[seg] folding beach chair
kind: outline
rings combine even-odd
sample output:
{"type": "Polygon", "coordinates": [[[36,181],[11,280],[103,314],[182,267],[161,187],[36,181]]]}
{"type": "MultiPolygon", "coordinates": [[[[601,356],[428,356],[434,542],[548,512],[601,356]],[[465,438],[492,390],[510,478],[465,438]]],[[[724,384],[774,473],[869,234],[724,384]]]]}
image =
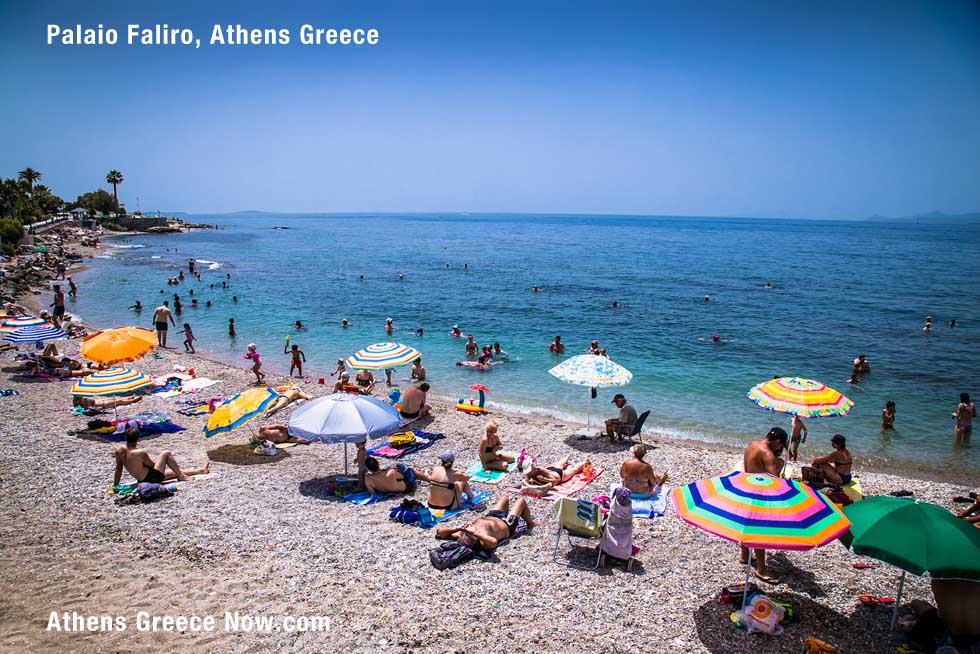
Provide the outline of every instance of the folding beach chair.
{"type": "Polygon", "coordinates": [[[635,423],[631,425],[625,425],[616,429],[620,440],[624,437],[631,438],[636,435],[642,444],[641,431],[646,420],[650,414],[650,411],[645,411],[640,415],[635,423]]]}
{"type": "Polygon", "coordinates": [[[603,553],[596,547],[596,557],[594,565],[581,565],[568,560],[559,560],[559,550],[562,534],[566,536],[570,547],[576,547],[573,537],[589,540],[599,540],[603,534],[604,523],[600,505],[587,500],[562,497],[555,502],[555,511],[558,518],[558,527],[553,555],[554,562],[571,567],[582,569],[595,570],[599,569],[603,553]]]}

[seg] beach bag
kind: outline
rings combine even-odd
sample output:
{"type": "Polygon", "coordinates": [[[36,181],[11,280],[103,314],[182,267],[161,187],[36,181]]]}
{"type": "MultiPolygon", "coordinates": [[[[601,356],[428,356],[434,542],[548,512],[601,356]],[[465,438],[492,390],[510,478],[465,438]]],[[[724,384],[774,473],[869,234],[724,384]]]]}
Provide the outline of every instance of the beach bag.
{"type": "Polygon", "coordinates": [[[399,432],[392,435],[389,439],[389,443],[390,447],[403,447],[408,446],[414,443],[416,437],[414,433],[410,431],[403,432],[399,432]]]}
{"type": "Polygon", "coordinates": [[[139,502],[148,502],[157,500],[168,497],[174,494],[169,488],[161,484],[141,482],[136,487],[136,494],[139,498],[139,502]]]}
{"type": "Polygon", "coordinates": [[[413,524],[419,521],[419,513],[416,511],[411,509],[407,509],[402,506],[395,506],[390,510],[389,519],[398,522],[405,524],[413,524]]]}
{"type": "MultiPolygon", "coordinates": [[[[744,583],[740,583],[724,586],[721,591],[720,596],[723,601],[733,604],[741,605],[743,601],[743,596],[746,587],[744,583]]],[[[750,582],[748,585],[748,591],[750,595],[759,593],[760,589],[756,584],[750,582]]]]}
{"type": "Polygon", "coordinates": [[[258,442],[254,450],[254,454],[265,456],[275,456],[278,451],[273,443],[266,439],[264,439],[258,442]]]}
{"type": "Polygon", "coordinates": [[[801,469],[801,475],[803,483],[823,483],[825,480],[825,475],[823,470],[804,465],[801,469]]]}
{"type": "Polygon", "coordinates": [[[439,547],[429,551],[429,558],[432,565],[439,570],[443,570],[457,566],[472,557],[474,553],[472,549],[461,544],[455,541],[441,543],[439,547]]]}
{"type": "Polygon", "coordinates": [[[773,603],[766,595],[757,594],[749,597],[748,603],[743,610],[739,610],[736,614],[749,633],[761,632],[770,635],[782,635],[783,629],[780,623],[786,614],[783,606],[773,603]]]}

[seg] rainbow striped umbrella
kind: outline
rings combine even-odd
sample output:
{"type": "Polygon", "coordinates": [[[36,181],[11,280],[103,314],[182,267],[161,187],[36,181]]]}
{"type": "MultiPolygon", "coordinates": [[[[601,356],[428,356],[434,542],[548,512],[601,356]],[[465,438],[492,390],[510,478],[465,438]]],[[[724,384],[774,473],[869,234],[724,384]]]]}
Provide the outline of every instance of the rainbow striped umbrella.
{"type": "Polygon", "coordinates": [[[389,342],[373,344],[355,353],[346,359],[346,367],[354,369],[379,370],[397,367],[412,363],[416,358],[420,357],[420,352],[414,348],[398,343],[389,342]]]}
{"type": "Polygon", "coordinates": [[[5,319],[0,326],[0,333],[11,333],[21,328],[28,327],[32,327],[47,324],[47,320],[40,318],[28,316],[17,317],[5,319]]]}
{"type": "Polygon", "coordinates": [[[126,394],[153,385],[152,379],[137,370],[126,368],[110,368],[85,376],[75,383],[70,391],[73,396],[104,396],[126,394]]]}
{"type": "Polygon", "coordinates": [[[37,343],[68,338],[68,335],[62,330],[49,323],[45,322],[35,326],[22,327],[4,335],[3,340],[12,343],[37,343]]]}
{"type": "MultiPolygon", "coordinates": [[[[750,548],[786,550],[807,550],[827,544],[847,532],[851,524],[838,507],[808,486],[791,480],[786,480],[763,473],[735,472],[675,488],[670,496],[677,515],[686,522],[708,532],[750,548]]],[[[746,585],[751,571],[751,556],[746,569],[746,585]]]]}
{"type": "Polygon", "coordinates": [[[839,392],[815,380],[793,377],[784,377],[770,380],[757,385],[748,391],[746,397],[764,409],[808,418],[842,416],[847,415],[855,403],[839,392]]]}
{"type": "Polygon", "coordinates": [[[252,388],[237,394],[226,400],[212,412],[204,429],[205,438],[209,438],[217,434],[230,432],[262,414],[279,396],[272,388],[252,388]]]}

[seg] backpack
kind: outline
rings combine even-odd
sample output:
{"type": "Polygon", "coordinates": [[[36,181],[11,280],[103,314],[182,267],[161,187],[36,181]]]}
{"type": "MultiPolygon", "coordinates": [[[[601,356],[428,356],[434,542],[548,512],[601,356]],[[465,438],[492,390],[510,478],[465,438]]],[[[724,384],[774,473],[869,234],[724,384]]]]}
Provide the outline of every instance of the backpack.
{"type": "Polygon", "coordinates": [[[136,486],[136,492],[141,502],[147,502],[168,497],[174,494],[169,488],[161,484],[141,482],[136,486]]]}
{"type": "Polygon", "coordinates": [[[429,558],[431,563],[436,569],[441,570],[454,567],[464,562],[473,556],[474,552],[471,548],[465,546],[455,541],[442,542],[440,546],[434,549],[429,551],[429,558]]]}

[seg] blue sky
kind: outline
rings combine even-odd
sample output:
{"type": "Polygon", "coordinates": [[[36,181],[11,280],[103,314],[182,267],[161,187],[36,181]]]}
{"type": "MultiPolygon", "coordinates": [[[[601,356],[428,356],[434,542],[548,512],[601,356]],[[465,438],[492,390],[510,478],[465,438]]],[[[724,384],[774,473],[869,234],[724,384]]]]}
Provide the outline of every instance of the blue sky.
{"type": "Polygon", "coordinates": [[[119,194],[128,207],[199,212],[251,209],[294,211],[466,211],[620,213],[834,218],[980,209],[980,4],[970,1],[914,2],[410,2],[208,3],[13,3],[0,3],[1,123],[0,175],[9,177],[25,166],[37,167],[57,193],[69,198],[98,186],[111,167],[127,176],[119,194]],[[100,22],[124,32],[128,23],[190,27],[205,41],[214,23],[289,28],[295,42],[287,46],[115,47],[46,46],[46,24],[94,26],[100,22]],[[380,46],[354,48],[298,45],[298,30],[304,22],[320,27],[374,27],[381,31],[380,46]]]}

